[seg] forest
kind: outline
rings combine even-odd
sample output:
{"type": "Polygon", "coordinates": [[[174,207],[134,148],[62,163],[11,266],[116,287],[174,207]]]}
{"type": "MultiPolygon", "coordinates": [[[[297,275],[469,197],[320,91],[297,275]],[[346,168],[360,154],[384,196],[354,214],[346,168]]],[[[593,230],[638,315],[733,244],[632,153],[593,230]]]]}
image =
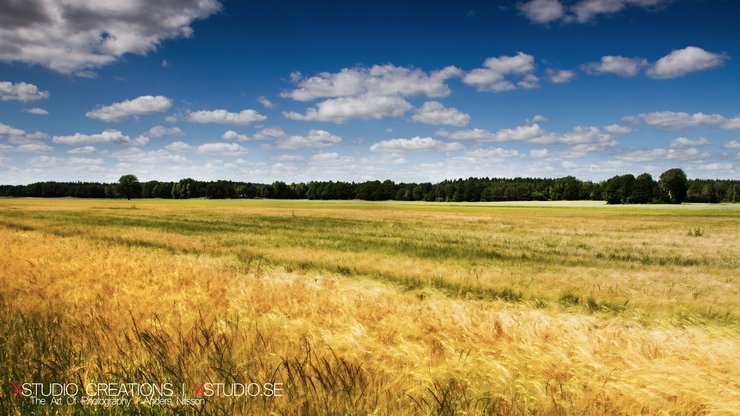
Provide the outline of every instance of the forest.
{"type": "Polygon", "coordinates": [[[116,183],[82,182],[41,182],[24,185],[0,185],[0,196],[13,197],[139,198],[185,199],[194,198],[223,199],[250,198],[331,200],[360,200],[381,201],[386,200],[409,201],[466,202],[548,200],[603,200],[610,204],[626,204],[700,202],[711,203],[740,201],[740,180],[688,179],[682,169],[674,168],[666,171],[656,180],[649,173],[619,175],[600,182],[580,180],[572,176],[557,178],[474,178],[447,180],[436,183],[397,183],[390,180],[357,182],[329,181],[311,181],[307,183],[286,183],[278,180],[270,184],[223,180],[203,181],[188,178],[175,182],[149,181],[141,182],[133,175],[125,175],[116,183]]]}

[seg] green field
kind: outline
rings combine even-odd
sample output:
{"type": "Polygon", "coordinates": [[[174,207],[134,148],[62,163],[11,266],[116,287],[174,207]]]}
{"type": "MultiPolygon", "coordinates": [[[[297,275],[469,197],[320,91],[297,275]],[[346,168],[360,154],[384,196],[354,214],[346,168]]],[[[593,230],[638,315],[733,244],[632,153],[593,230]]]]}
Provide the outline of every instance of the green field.
{"type": "MultiPolygon", "coordinates": [[[[137,404],[136,411],[156,413],[167,411],[314,414],[636,414],[736,414],[740,412],[740,325],[738,283],[740,264],[740,204],[608,206],[598,202],[452,203],[321,202],[256,200],[152,200],[0,199],[2,336],[0,356],[3,386],[19,381],[164,380],[193,383],[199,380],[283,380],[286,396],[256,399],[215,399],[205,404],[173,409],[137,404]]],[[[86,408],[37,406],[2,392],[2,412],[69,412],[86,408]]]]}

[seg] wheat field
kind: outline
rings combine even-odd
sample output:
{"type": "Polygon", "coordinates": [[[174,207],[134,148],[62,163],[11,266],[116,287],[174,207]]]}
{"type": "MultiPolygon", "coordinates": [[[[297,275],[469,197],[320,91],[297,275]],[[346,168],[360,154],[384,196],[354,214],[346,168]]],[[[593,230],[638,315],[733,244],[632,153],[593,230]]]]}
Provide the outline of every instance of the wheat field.
{"type": "Polygon", "coordinates": [[[740,205],[705,205],[614,207],[592,204],[427,204],[283,201],[0,199],[0,373],[2,414],[346,414],[635,415],[703,415],[740,414],[740,317],[737,310],[740,261],[740,205]],[[38,404],[10,393],[19,382],[56,383],[180,383],[189,386],[205,383],[280,383],[284,390],[281,396],[209,397],[202,402],[164,407],[135,400],[130,406],[38,404]]]}

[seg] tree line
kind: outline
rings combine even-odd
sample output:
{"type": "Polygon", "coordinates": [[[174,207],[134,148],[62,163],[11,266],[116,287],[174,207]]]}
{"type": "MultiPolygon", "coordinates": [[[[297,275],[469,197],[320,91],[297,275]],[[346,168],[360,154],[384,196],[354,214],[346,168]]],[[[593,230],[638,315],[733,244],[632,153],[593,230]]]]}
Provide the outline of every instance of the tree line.
{"type": "Polygon", "coordinates": [[[280,181],[267,184],[233,181],[201,181],[189,178],[174,182],[151,181],[141,182],[133,175],[123,175],[117,183],[77,182],[41,182],[24,185],[0,185],[0,196],[27,197],[134,198],[188,199],[193,198],[225,199],[246,198],[297,199],[327,200],[331,199],[348,200],[354,199],[376,201],[384,200],[458,202],[552,200],[604,200],[611,204],[637,203],[728,202],[740,202],[740,180],[688,179],[682,169],[674,168],[664,172],[656,181],[648,172],[637,176],[630,174],[616,176],[601,182],[583,181],[571,176],[559,178],[474,178],[447,180],[436,183],[396,183],[390,180],[357,182],[327,181],[313,181],[306,183],[287,183],[280,181]]]}

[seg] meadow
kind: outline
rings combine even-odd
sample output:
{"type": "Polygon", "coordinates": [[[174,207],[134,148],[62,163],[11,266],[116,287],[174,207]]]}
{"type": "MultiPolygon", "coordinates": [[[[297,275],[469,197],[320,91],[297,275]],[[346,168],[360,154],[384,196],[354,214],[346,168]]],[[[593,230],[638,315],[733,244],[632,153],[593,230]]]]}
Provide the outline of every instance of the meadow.
{"type": "Polygon", "coordinates": [[[346,201],[1,199],[0,211],[0,414],[108,413],[113,414],[489,414],[493,415],[740,414],[740,325],[738,284],[740,265],[740,204],[686,204],[678,206],[607,206],[598,202],[528,203],[403,203],[346,201]],[[194,385],[205,383],[284,383],[284,396],[208,397],[203,404],[160,406],[140,402],[127,407],[31,403],[26,397],[12,395],[12,386],[20,382],[56,383],[143,382],[194,385]]]}

